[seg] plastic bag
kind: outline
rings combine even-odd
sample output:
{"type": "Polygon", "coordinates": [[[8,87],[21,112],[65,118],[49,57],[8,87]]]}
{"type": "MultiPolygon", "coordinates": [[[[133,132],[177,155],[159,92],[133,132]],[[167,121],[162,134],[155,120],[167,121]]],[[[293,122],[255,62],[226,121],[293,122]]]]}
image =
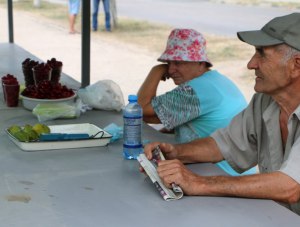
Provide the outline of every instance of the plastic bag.
{"type": "Polygon", "coordinates": [[[55,103],[51,103],[47,104],[39,104],[33,109],[32,113],[36,116],[37,116],[39,122],[43,122],[59,118],[75,118],[80,116],[80,108],[74,102],[74,105],[65,103],[59,103],[53,104],[55,103]]]}
{"type": "Polygon", "coordinates": [[[107,132],[112,135],[112,137],[110,141],[111,142],[117,141],[118,139],[123,138],[123,128],[115,124],[116,123],[112,123],[108,125],[103,129],[107,132]]]}
{"type": "Polygon", "coordinates": [[[91,107],[96,109],[107,110],[113,110],[120,111],[124,106],[124,99],[123,94],[120,88],[116,83],[111,80],[102,80],[79,90],[77,94],[84,104],[86,104],[91,107]]]}

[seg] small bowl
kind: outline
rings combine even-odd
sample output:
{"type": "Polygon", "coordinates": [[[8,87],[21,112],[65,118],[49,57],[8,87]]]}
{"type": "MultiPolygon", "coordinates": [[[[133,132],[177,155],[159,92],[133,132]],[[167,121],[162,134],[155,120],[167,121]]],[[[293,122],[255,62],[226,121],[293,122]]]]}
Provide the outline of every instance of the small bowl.
{"type": "Polygon", "coordinates": [[[77,95],[76,92],[74,95],[66,98],[56,99],[38,99],[26,97],[27,96],[20,95],[24,108],[29,109],[27,110],[32,110],[37,106],[35,105],[47,103],[67,103],[71,104],[74,103],[75,99],[77,95]]]}

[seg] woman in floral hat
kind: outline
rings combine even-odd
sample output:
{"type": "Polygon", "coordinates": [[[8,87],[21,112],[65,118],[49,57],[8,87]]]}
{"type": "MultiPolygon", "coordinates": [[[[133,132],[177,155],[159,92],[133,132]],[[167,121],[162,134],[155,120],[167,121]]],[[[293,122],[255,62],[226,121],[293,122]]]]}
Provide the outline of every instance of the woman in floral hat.
{"type": "MultiPolygon", "coordinates": [[[[207,56],[206,49],[206,41],[202,34],[192,29],[174,29],[169,36],[167,43],[166,49],[157,60],[165,64],[156,65],[152,68],[138,92],[138,102],[142,106],[145,122],[153,124],[163,124],[164,128],[160,131],[174,133],[176,141],[182,143],[188,142],[201,137],[207,137],[216,130],[227,126],[233,117],[246,107],[247,103],[243,95],[234,83],[225,76],[216,71],[211,69],[212,65],[207,56]],[[171,78],[178,87],[161,95],[156,96],[157,89],[161,81],[171,78]]],[[[225,160],[216,164],[230,175],[240,175],[232,169],[225,160]]],[[[254,168],[243,174],[256,173],[254,168]]]]}

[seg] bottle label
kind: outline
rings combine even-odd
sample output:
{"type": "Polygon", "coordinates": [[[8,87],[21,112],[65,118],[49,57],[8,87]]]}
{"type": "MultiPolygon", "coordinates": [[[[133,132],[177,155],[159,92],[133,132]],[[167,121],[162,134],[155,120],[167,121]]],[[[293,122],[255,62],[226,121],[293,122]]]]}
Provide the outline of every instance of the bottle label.
{"type": "Polygon", "coordinates": [[[142,130],[141,117],[124,117],[124,146],[131,146],[129,147],[133,148],[133,146],[141,147],[141,132],[142,130]]]}
{"type": "Polygon", "coordinates": [[[141,121],[142,117],[138,116],[136,117],[132,117],[124,116],[124,124],[127,125],[141,125],[141,121]]]}

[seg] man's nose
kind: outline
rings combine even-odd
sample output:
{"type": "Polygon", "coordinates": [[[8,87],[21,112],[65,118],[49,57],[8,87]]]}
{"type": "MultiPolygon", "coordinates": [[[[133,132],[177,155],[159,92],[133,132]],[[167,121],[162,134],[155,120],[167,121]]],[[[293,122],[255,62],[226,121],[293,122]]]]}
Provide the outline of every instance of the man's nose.
{"type": "Polygon", "coordinates": [[[255,57],[255,55],[253,56],[252,57],[249,61],[247,65],[247,67],[249,70],[254,69],[256,69],[258,66],[257,61],[255,57]]]}

